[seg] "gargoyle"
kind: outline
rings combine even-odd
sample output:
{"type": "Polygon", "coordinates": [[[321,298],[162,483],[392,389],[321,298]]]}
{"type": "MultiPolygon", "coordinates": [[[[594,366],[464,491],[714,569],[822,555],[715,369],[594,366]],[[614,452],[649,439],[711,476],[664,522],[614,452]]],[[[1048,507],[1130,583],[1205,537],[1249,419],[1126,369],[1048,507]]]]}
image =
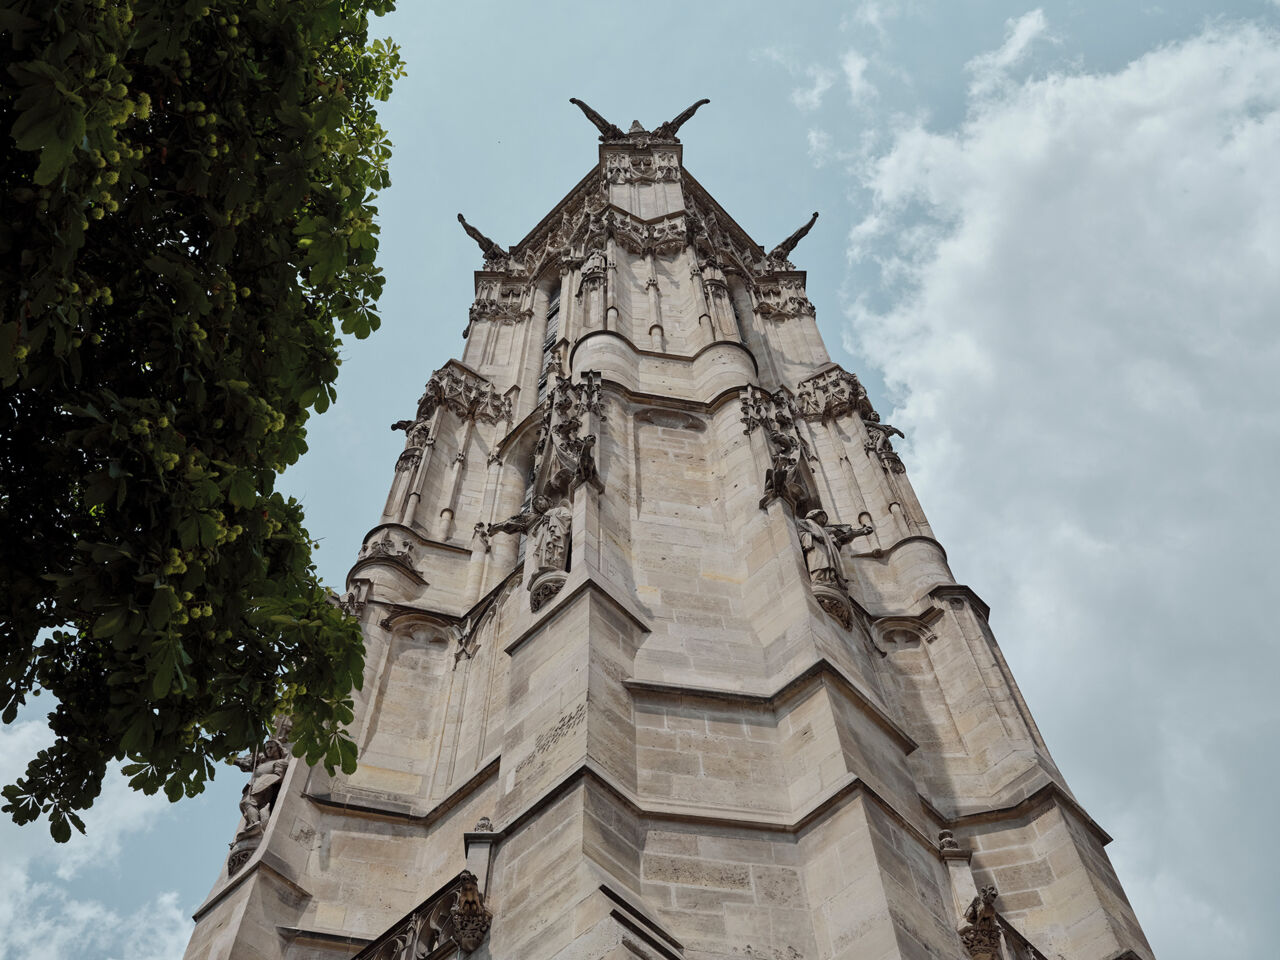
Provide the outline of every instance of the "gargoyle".
{"type": "Polygon", "coordinates": [[[604,119],[601,115],[580,99],[570,98],[569,102],[579,107],[587,118],[600,132],[600,142],[606,142],[616,140],[625,139],[627,134],[618,127],[604,119]]]}
{"type": "Polygon", "coordinates": [[[692,117],[701,106],[710,103],[709,99],[704,98],[699,100],[674,118],[659,125],[653,132],[654,138],[669,139],[675,139],[678,129],[692,117]]]}
{"type": "Polygon", "coordinates": [[[503,259],[509,256],[508,252],[467,222],[460,212],[457,217],[465,232],[477,242],[486,260],[503,259]]]}
{"type": "Polygon", "coordinates": [[[805,237],[812,228],[820,213],[814,212],[809,221],[772,250],[769,254],[769,258],[774,260],[785,261],[801,239],[805,237]]]}

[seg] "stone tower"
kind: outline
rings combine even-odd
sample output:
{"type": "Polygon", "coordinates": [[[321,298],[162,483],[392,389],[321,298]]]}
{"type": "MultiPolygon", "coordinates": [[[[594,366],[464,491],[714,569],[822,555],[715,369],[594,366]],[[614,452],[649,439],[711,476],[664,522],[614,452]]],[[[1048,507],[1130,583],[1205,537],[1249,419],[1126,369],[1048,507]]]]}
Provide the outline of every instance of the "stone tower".
{"type": "Polygon", "coordinates": [[[890,958],[1151,960],[1152,953],[1103,849],[1109,838],[1073,798],[1043,743],[972,590],[954,581],[883,423],[854,375],[828,359],[793,251],[818,215],[771,250],[758,245],[685,169],[678,130],[700,104],[652,130],[619,128],[574,100],[600,132],[598,163],[525,238],[506,250],[458,217],[483,254],[462,357],[433,372],[415,414],[393,426],[406,434],[385,506],[350,572],[341,604],[364,625],[367,667],[353,727],[361,762],[354,776],[331,776],[286,758],[285,730],[242,765],[254,770],[230,858],[197,918],[189,960],[329,958],[527,960],[886,960],[890,958]]]}

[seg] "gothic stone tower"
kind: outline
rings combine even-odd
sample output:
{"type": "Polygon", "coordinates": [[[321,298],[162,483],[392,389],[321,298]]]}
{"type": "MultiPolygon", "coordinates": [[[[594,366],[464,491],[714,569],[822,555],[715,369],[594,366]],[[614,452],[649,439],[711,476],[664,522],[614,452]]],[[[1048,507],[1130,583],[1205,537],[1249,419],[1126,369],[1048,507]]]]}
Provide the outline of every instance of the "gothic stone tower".
{"type": "Polygon", "coordinates": [[[462,220],[484,254],[462,356],[435,371],[411,420],[383,513],[361,548],[341,603],[363,623],[369,656],[353,726],[361,761],[355,775],[329,777],[265,745],[230,859],[198,916],[188,960],[475,958],[479,960],[625,960],[1152,959],[1152,953],[1103,849],[1109,838],[1074,799],[1043,743],[972,590],[955,582],[891,443],[895,429],[878,418],[856,376],[828,359],[793,251],[814,220],[770,251],[758,245],[686,170],[677,131],[698,105],[652,131],[622,130],[578,103],[601,132],[597,165],[522,241],[505,250],[462,220]]]}

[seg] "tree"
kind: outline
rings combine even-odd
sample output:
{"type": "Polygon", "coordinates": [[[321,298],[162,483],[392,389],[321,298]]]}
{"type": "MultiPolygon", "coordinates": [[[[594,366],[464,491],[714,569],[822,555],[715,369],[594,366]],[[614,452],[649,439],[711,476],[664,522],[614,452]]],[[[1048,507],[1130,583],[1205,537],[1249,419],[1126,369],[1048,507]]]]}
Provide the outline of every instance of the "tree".
{"type": "Polygon", "coordinates": [[[296,755],[353,771],[356,747],[343,732],[363,671],[363,646],[357,625],[333,606],[317,578],[300,505],[274,491],[275,475],[305,452],[305,420],[333,400],[341,333],[363,338],[378,326],[376,191],[387,187],[390,146],[373,110],[404,70],[394,44],[368,40],[368,18],[391,10],[393,0],[11,0],[0,14],[0,312],[0,709],[7,724],[31,695],[52,694],[52,743],[4,793],[6,811],[20,824],[47,816],[53,837],[64,841],[98,793],[110,760],[123,760],[134,787],[176,798],[200,792],[218,762],[258,743],[275,715],[290,715],[296,755]]]}

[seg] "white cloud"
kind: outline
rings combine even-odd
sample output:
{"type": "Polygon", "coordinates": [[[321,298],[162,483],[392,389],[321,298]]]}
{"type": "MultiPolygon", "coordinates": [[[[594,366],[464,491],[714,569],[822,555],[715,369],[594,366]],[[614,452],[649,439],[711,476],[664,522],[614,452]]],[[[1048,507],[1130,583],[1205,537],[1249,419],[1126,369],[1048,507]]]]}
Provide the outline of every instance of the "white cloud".
{"type": "Polygon", "coordinates": [[[832,152],[832,138],[826,131],[819,129],[808,129],[807,134],[808,154],[817,168],[824,165],[830,157],[832,152]]]}
{"type": "Polygon", "coordinates": [[[853,15],[853,23],[869,27],[883,40],[886,33],[886,25],[888,21],[902,14],[907,4],[899,0],[863,0],[857,6],[853,15]]]}
{"type": "Polygon", "coordinates": [[[811,63],[801,63],[785,51],[775,47],[771,47],[759,52],[767,59],[783,67],[794,77],[804,78],[806,85],[794,88],[790,95],[793,104],[803,112],[811,112],[819,108],[825,95],[835,84],[837,77],[835,72],[819,64],[811,63]]]}
{"type": "Polygon", "coordinates": [[[803,71],[810,81],[809,87],[800,87],[793,90],[791,96],[792,101],[798,109],[806,112],[816,110],[821,104],[823,96],[834,85],[835,77],[833,72],[820,66],[810,65],[803,71]]]}
{"type": "MultiPolygon", "coordinates": [[[[125,854],[128,837],[146,830],[159,818],[173,811],[162,795],[148,797],[132,790],[113,766],[93,807],[84,813],[86,834],[74,833],[66,844],[54,843],[43,820],[20,828],[6,818],[0,821],[0,927],[0,960],[87,960],[114,957],[148,960],[181,956],[193,926],[177,907],[177,894],[164,892],[129,915],[122,915],[93,900],[72,896],[67,882],[100,867],[114,867],[125,854]]],[[[21,775],[28,761],[52,739],[43,722],[22,721],[0,728],[0,783],[9,783],[21,775]]]]}
{"type": "Polygon", "coordinates": [[[1280,717],[1272,687],[1280,668],[1269,603],[1280,591],[1271,545],[1280,534],[1275,492],[1280,483],[1280,197],[1280,34],[1251,24],[1224,25],[1141,57],[1114,74],[1051,74],[1016,85],[1001,80],[1048,27],[1038,10],[1014,22],[1001,49],[972,61],[969,114],[957,131],[938,132],[910,123],[861,171],[871,207],[851,235],[851,260],[878,266],[879,284],[851,310],[850,348],[879,368],[901,402],[888,418],[911,437],[903,458],[962,580],[967,569],[987,571],[975,587],[993,605],[993,623],[1031,704],[1060,722],[1044,731],[1079,798],[1119,839],[1111,851],[1158,957],[1270,956],[1274,885],[1261,861],[1254,818],[1224,816],[1223,810],[1270,810],[1280,779],[1265,758],[1280,717]]]}
{"type": "Polygon", "coordinates": [[[849,50],[842,56],[841,67],[850,96],[851,101],[855,106],[859,106],[874,98],[878,92],[875,86],[866,78],[866,72],[869,65],[867,58],[863,56],[855,50],[849,50]]]}
{"type": "Polygon", "coordinates": [[[1048,22],[1042,10],[1036,9],[1016,19],[1006,20],[1006,39],[999,49],[976,56],[966,64],[966,69],[972,76],[970,91],[971,96],[978,97],[989,95],[1006,83],[1010,69],[1024,61],[1035,41],[1048,38],[1048,22]]]}
{"type": "Polygon", "coordinates": [[[25,871],[8,864],[0,870],[0,930],[6,931],[0,941],[0,960],[87,960],[91,958],[141,960],[172,960],[182,955],[194,925],[178,907],[176,894],[164,893],[126,916],[108,909],[96,902],[72,899],[58,885],[32,881],[25,871]]]}

